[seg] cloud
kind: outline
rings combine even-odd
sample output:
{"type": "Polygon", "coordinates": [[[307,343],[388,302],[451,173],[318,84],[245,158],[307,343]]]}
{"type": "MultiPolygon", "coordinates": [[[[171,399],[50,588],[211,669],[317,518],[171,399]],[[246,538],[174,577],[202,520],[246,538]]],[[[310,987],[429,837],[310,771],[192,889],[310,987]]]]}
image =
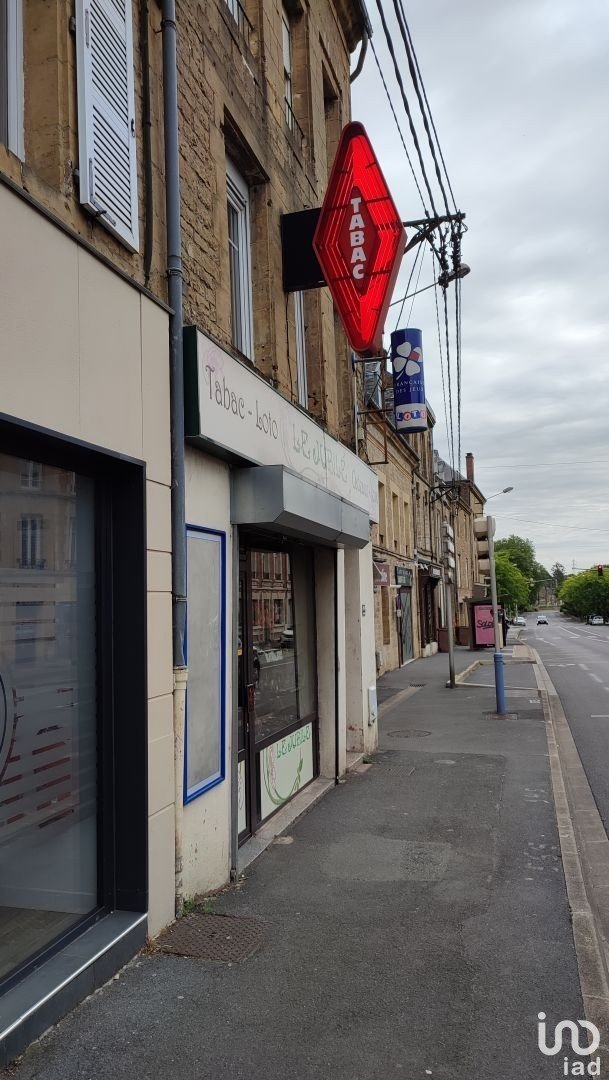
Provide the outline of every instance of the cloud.
{"type": "MultiPolygon", "coordinates": [[[[511,0],[508,5],[479,0],[407,0],[406,11],[456,199],[468,220],[462,255],[473,271],[463,282],[462,423],[461,450],[475,452],[477,481],[488,496],[511,484],[515,491],[488,504],[497,518],[499,535],[517,532],[534,540],[540,562],[582,566],[609,560],[609,437],[609,304],[607,300],[606,250],[609,222],[606,178],[609,173],[609,142],[605,136],[609,70],[606,62],[609,16],[606,0],[587,0],[584,17],[572,0],[511,0]]],[[[404,220],[422,216],[421,204],[372,56],[353,87],[353,116],[364,121],[404,220]]],[[[405,305],[400,325],[422,329],[427,394],[438,419],[435,434],[437,448],[446,458],[448,451],[434,293],[433,289],[405,305]]],[[[380,25],[373,11],[374,41],[424,195],[425,191],[380,25]]],[[[438,266],[426,252],[418,287],[433,282],[438,266]]],[[[411,253],[404,260],[394,297],[404,296],[413,258],[411,253]]],[[[457,418],[456,356],[451,351],[453,429],[457,418]]],[[[434,174],[422,125],[415,118],[430,179],[434,174]]],[[[398,31],[385,4],[399,58],[404,56],[398,31]]],[[[400,306],[391,309],[386,329],[393,330],[400,306]]],[[[432,184],[438,211],[444,210],[436,182],[432,184]]],[[[416,97],[410,92],[413,115],[417,116],[416,97]]]]}

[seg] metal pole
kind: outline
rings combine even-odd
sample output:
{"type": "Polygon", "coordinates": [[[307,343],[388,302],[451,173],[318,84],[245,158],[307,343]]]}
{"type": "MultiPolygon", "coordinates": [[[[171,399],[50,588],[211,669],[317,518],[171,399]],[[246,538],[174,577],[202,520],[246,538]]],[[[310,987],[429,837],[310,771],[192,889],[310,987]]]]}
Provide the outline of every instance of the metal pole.
{"type": "Polygon", "coordinates": [[[444,579],[446,615],[448,635],[449,669],[449,684],[450,688],[455,688],[456,684],[455,677],[454,650],[454,632],[453,621],[452,598],[452,583],[447,580],[447,575],[444,579]]]}
{"type": "Polygon", "coordinates": [[[495,650],[494,655],[494,664],[497,714],[501,715],[505,714],[505,692],[504,659],[501,651],[502,647],[501,630],[499,625],[494,544],[494,520],[491,516],[487,516],[487,534],[488,538],[492,605],[495,650]]]}

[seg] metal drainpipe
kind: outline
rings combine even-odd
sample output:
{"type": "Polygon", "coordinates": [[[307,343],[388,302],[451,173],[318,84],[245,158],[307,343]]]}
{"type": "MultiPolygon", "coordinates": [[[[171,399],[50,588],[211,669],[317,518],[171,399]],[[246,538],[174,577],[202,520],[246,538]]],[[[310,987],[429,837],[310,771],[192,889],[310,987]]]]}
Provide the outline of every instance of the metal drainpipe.
{"type": "Polygon", "coordinates": [[[162,0],[162,24],[166,215],[168,302],[171,309],[169,336],[172,496],[171,509],[172,555],[172,610],[174,685],[173,703],[174,725],[175,822],[175,912],[177,918],[183,913],[183,864],[182,841],[185,705],[187,676],[185,653],[186,595],[185,469],[184,462],[184,397],[182,343],[183,334],[182,257],[180,207],[178,84],[177,63],[177,33],[175,0],[162,0]]]}

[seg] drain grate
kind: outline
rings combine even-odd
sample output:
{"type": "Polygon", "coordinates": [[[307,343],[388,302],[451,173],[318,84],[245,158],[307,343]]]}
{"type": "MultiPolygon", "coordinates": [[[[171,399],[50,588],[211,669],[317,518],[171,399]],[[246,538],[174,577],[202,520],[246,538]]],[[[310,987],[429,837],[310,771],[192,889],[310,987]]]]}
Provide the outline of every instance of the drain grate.
{"type": "Polygon", "coordinates": [[[510,720],[514,721],[519,719],[519,713],[509,712],[504,714],[500,717],[496,712],[487,712],[484,715],[485,719],[498,720],[496,719],[510,720]]]}
{"type": "Polygon", "coordinates": [[[161,936],[157,944],[158,950],[171,954],[223,963],[234,963],[250,958],[262,942],[263,926],[257,918],[199,913],[195,912],[180,919],[161,936]]]}
{"type": "Polygon", "coordinates": [[[395,738],[417,738],[429,736],[432,732],[423,730],[395,730],[387,732],[387,736],[395,738]]]}
{"type": "Polygon", "coordinates": [[[422,682],[410,682],[408,687],[415,688],[422,688],[426,686],[426,683],[422,682]]]}

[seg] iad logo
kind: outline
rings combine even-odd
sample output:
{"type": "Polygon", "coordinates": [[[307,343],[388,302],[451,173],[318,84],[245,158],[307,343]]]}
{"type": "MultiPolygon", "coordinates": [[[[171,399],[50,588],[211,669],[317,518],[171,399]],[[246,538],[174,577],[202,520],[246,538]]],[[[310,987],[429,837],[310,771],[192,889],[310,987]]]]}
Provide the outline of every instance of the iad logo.
{"type": "MultiPolygon", "coordinates": [[[[597,1027],[591,1022],[583,1020],[577,1022],[571,1021],[561,1021],[555,1026],[553,1044],[548,1046],[546,1031],[546,1014],[541,1011],[538,1015],[538,1045],[541,1052],[546,1056],[554,1056],[560,1053],[563,1047],[563,1033],[568,1031],[570,1035],[571,1048],[573,1052],[581,1057],[591,1056],[598,1049],[600,1042],[600,1035],[597,1027]],[[588,1044],[581,1045],[579,1039],[580,1027],[591,1033],[592,1038],[588,1044]]],[[[581,1061],[569,1062],[568,1056],[563,1059],[563,1076],[600,1076],[600,1056],[586,1063],[581,1061]]]]}

